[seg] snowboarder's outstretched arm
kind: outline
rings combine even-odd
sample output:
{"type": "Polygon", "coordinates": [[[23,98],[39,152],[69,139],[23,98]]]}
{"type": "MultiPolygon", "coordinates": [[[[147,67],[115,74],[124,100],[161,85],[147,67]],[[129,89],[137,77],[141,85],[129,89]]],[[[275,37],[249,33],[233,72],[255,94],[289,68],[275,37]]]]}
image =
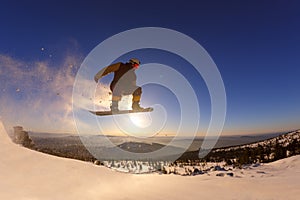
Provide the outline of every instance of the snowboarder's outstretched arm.
{"type": "Polygon", "coordinates": [[[108,66],[99,71],[94,77],[95,82],[97,83],[99,79],[108,74],[116,71],[119,70],[119,66],[120,67],[122,63],[120,62],[118,63],[116,63],[108,66]]]}

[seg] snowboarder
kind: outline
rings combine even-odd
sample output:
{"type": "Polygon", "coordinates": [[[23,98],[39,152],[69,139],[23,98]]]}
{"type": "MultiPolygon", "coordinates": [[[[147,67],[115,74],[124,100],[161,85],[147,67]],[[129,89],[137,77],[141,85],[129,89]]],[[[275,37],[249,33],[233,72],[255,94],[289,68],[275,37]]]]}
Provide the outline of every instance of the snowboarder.
{"type": "Polygon", "coordinates": [[[148,108],[142,108],[140,105],[140,101],[142,92],[142,88],[136,85],[136,79],[137,79],[136,75],[135,70],[139,68],[140,64],[140,60],[133,58],[126,63],[119,62],[108,66],[98,72],[94,77],[95,82],[98,83],[99,79],[103,77],[110,73],[114,73],[113,81],[111,82],[110,87],[112,94],[112,103],[110,108],[112,112],[119,112],[118,104],[122,97],[122,95],[133,95],[132,104],[132,110],[135,112],[142,112],[150,109],[148,108]]]}

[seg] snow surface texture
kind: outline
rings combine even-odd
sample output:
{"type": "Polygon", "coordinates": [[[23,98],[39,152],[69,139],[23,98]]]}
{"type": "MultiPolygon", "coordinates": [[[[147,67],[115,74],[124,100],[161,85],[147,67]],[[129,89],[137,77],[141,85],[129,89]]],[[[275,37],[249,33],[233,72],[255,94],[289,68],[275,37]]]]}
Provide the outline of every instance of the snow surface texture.
{"type": "Polygon", "coordinates": [[[170,199],[174,200],[185,199],[263,199],[298,199],[300,195],[300,156],[296,156],[261,166],[233,171],[234,176],[223,176],[218,172],[196,176],[185,176],[150,174],[138,175],[115,172],[105,167],[75,160],[60,158],[27,149],[12,143],[5,131],[2,124],[0,122],[0,151],[1,155],[0,160],[0,199],[19,200],[35,200],[39,199],[60,200],[77,199],[94,200],[104,199],[108,200],[115,199],[163,199],[161,200],[170,199]]]}

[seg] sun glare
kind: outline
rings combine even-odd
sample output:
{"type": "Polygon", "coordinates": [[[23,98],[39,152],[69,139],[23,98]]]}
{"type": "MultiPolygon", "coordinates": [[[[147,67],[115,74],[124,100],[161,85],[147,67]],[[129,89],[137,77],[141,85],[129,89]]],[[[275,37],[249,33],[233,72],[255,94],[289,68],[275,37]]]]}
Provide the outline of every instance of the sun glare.
{"type": "Polygon", "coordinates": [[[135,125],[138,127],[143,128],[145,128],[151,125],[152,121],[151,117],[149,113],[133,113],[129,115],[130,119],[133,123],[135,125]]]}

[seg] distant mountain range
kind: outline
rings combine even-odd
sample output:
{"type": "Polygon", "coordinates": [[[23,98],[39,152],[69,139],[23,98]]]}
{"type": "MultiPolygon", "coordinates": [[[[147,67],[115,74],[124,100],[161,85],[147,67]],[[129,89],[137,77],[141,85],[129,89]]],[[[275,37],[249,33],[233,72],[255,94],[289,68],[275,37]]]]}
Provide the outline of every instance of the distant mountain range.
{"type": "MultiPolygon", "coordinates": [[[[129,153],[135,153],[141,159],[149,159],[144,154],[153,152],[154,159],[178,159],[176,161],[199,160],[199,150],[204,139],[203,137],[196,137],[186,152],[181,145],[188,141],[188,138],[176,139],[172,146],[167,145],[174,138],[170,137],[160,137],[141,139],[140,138],[96,135],[86,135],[82,136],[67,134],[62,134],[40,133],[29,132],[30,137],[34,143],[34,149],[42,152],[59,156],[83,160],[92,162],[98,158],[105,160],[114,159],[133,159],[138,157],[127,157],[129,153]],[[155,152],[164,148],[168,152],[164,155],[155,154],[155,152]]],[[[221,136],[218,141],[215,147],[205,158],[206,161],[222,161],[226,160],[230,163],[234,162],[239,163],[267,162],[290,155],[299,154],[299,130],[283,134],[278,133],[272,134],[257,135],[249,136],[221,136]],[[281,153],[277,150],[281,148],[281,153]]]]}
{"type": "Polygon", "coordinates": [[[300,154],[300,130],[296,130],[274,137],[267,139],[254,142],[247,144],[239,145],[217,148],[212,149],[207,156],[202,159],[199,159],[199,151],[190,151],[183,154],[178,160],[184,162],[188,160],[201,160],[207,162],[213,161],[214,162],[218,162],[225,161],[229,164],[246,164],[262,162],[271,162],[280,159],[300,154]]]}

